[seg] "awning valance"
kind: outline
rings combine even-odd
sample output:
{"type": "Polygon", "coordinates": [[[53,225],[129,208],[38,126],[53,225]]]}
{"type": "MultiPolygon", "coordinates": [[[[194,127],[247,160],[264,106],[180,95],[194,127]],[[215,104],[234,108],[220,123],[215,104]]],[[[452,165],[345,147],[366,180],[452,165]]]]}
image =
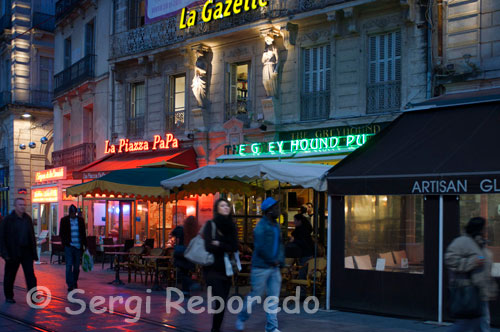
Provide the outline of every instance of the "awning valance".
{"type": "Polygon", "coordinates": [[[352,153],[331,170],[328,176],[328,190],[331,195],[394,194],[448,194],[500,192],[500,155],[497,150],[500,139],[500,102],[495,102],[431,109],[404,113],[388,127],[368,141],[365,145],[352,153]]]}

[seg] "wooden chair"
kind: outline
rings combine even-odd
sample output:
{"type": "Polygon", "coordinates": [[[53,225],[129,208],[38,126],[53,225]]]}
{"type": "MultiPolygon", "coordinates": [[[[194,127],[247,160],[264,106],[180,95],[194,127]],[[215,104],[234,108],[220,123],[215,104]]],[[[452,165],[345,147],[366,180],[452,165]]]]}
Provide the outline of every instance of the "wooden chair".
{"type": "Polygon", "coordinates": [[[326,277],[327,259],[323,257],[317,257],[316,260],[316,267],[315,265],[314,258],[311,258],[307,263],[307,276],[305,280],[301,279],[293,279],[289,280],[288,284],[292,287],[297,286],[304,286],[311,295],[314,284],[319,291],[320,295],[325,293],[326,277]]]}
{"type": "MultiPolygon", "coordinates": [[[[146,258],[144,263],[145,267],[145,280],[144,282],[146,286],[147,284],[148,274],[150,277],[152,282],[153,282],[156,271],[156,264],[155,259],[148,259],[146,258]]],[[[155,248],[151,250],[150,249],[149,255],[154,256],[160,256],[164,255],[165,250],[161,248],[155,248]]]]}
{"type": "MultiPolygon", "coordinates": [[[[107,256],[111,257],[110,260],[110,268],[114,267],[113,266],[113,260],[112,256],[114,255],[114,252],[116,252],[116,248],[103,247],[103,256],[102,265],[102,269],[104,269],[104,265],[106,260],[106,256],[107,256]]],[[[114,242],[113,238],[104,238],[103,241],[103,245],[112,245],[115,243],[114,242]]]]}
{"type": "Polygon", "coordinates": [[[141,278],[141,283],[143,280],[143,273],[145,274],[146,270],[146,266],[142,259],[140,255],[144,254],[145,249],[142,247],[131,247],[128,252],[132,254],[128,256],[127,261],[122,263],[117,263],[122,267],[127,269],[128,273],[128,282],[131,283],[131,275],[134,271],[134,282],[138,281],[137,280],[137,273],[139,273],[141,278]]]}
{"type": "Polygon", "coordinates": [[[349,257],[345,257],[345,268],[348,269],[355,269],[354,263],[353,256],[347,256],[349,257]]]}
{"type": "Polygon", "coordinates": [[[385,259],[385,267],[389,267],[389,268],[397,266],[394,260],[393,256],[391,252],[387,252],[385,253],[381,253],[379,254],[379,258],[385,259]]]}
{"type": "Polygon", "coordinates": [[[291,287],[289,282],[293,279],[297,279],[298,273],[298,259],[296,258],[285,258],[285,266],[280,269],[281,274],[282,278],[282,287],[284,287],[286,293],[289,294],[293,287],[291,287]]]}
{"type": "Polygon", "coordinates": [[[58,259],[58,264],[61,264],[61,256],[64,256],[64,246],[61,244],[55,244],[52,242],[61,242],[61,237],[57,235],[53,235],[51,238],[51,249],[50,264],[52,264],[52,257],[55,255],[57,255],[58,259]]]}
{"type": "Polygon", "coordinates": [[[373,268],[370,257],[369,255],[365,255],[361,256],[354,256],[354,260],[357,267],[357,269],[364,270],[372,270],[373,268]]]}

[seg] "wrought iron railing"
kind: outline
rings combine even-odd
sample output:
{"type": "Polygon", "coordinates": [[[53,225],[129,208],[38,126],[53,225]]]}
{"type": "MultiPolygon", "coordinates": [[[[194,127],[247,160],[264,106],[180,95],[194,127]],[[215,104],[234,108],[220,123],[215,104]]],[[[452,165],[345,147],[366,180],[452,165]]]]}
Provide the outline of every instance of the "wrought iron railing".
{"type": "Polygon", "coordinates": [[[55,19],[54,15],[38,12],[34,12],[33,15],[32,24],[32,28],[33,28],[50,32],[54,32],[55,28],[55,19]]]}
{"type": "Polygon", "coordinates": [[[55,85],[54,92],[56,96],[63,92],[68,90],[89,79],[94,78],[95,72],[95,55],[88,55],[83,58],[74,64],[54,76],[55,85]]]}
{"type": "MultiPolygon", "coordinates": [[[[113,35],[111,39],[111,58],[117,58],[142,52],[178,43],[190,38],[221,31],[233,28],[257,21],[262,20],[268,20],[281,17],[285,17],[299,13],[314,10],[341,3],[349,2],[354,0],[298,0],[296,1],[269,1],[268,6],[255,10],[226,17],[222,20],[216,20],[206,23],[201,22],[192,27],[180,30],[178,24],[178,16],[173,16],[161,21],[124,32],[113,35]]],[[[200,12],[202,7],[195,8],[200,12]]],[[[198,17],[202,14],[198,13],[198,17]]]]}
{"type": "Polygon", "coordinates": [[[7,104],[11,103],[12,97],[11,92],[9,91],[1,91],[0,94],[0,107],[6,106],[7,104]]]}
{"type": "Polygon", "coordinates": [[[81,1],[82,0],[59,0],[56,2],[56,6],[55,17],[57,21],[58,21],[75,9],[81,1]]]}
{"type": "Polygon", "coordinates": [[[141,116],[140,117],[130,118],[127,121],[127,136],[129,137],[133,137],[138,138],[143,136],[144,134],[144,118],[145,117],[141,116]]]}
{"type": "Polygon", "coordinates": [[[234,117],[244,123],[245,127],[249,127],[251,120],[251,100],[246,100],[244,101],[239,101],[228,103],[226,103],[225,108],[225,121],[227,121],[234,117]]]}
{"type": "Polygon", "coordinates": [[[167,120],[167,130],[172,131],[173,131],[186,128],[185,127],[185,110],[180,110],[182,111],[176,111],[172,113],[168,113],[167,120]]]}
{"type": "Polygon", "coordinates": [[[90,163],[94,161],[96,157],[96,147],[95,143],[85,143],[69,148],[52,152],[52,158],[54,167],[58,167],[65,166],[69,169],[75,169],[90,163]]]}
{"type": "Polygon", "coordinates": [[[396,111],[400,109],[401,101],[401,81],[393,81],[391,82],[386,82],[371,84],[368,85],[367,90],[367,113],[379,113],[383,112],[396,111]]]}
{"type": "Polygon", "coordinates": [[[321,120],[329,118],[330,105],[330,91],[320,91],[322,92],[302,93],[301,96],[301,121],[316,120],[321,120]]]}

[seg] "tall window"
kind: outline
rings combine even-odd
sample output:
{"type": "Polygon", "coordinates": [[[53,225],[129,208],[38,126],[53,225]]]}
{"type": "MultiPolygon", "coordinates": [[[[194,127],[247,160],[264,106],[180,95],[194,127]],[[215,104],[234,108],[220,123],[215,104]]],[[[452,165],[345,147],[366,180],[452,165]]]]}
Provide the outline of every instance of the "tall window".
{"type": "Polygon", "coordinates": [[[64,40],[64,68],[69,68],[71,65],[71,50],[72,52],[71,38],[69,37],[64,40]]]}
{"type": "Polygon", "coordinates": [[[52,67],[53,59],[52,59],[48,57],[40,56],[40,78],[39,87],[41,91],[51,91],[52,89],[52,67]]]}
{"type": "Polygon", "coordinates": [[[186,78],[185,73],[181,75],[173,76],[170,81],[170,100],[169,107],[167,115],[167,129],[172,130],[184,128],[185,124],[185,110],[186,82],[186,78]]]}
{"type": "Polygon", "coordinates": [[[301,99],[301,120],[318,120],[328,118],[330,107],[330,45],[316,47],[303,49],[303,79],[301,99]]]}
{"type": "Polygon", "coordinates": [[[228,76],[227,81],[228,83],[226,91],[226,108],[225,121],[229,120],[233,116],[244,122],[246,124],[248,124],[250,120],[249,115],[250,106],[249,93],[249,76],[250,62],[244,62],[242,63],[234,63],[228,65],[228,76]]]}
{"type": "Polygon", "coordinates": [[[143,26],[145,23],[145,0],[129,0],[129,27],[130,29],[134,29],[143,26]]]}
{"type": "Polygon", "coordinates": [[[144,132],[144,117],[146,105],[145,86],[144,82],[129,84],[130,90],[130,101],[129,112],[127,122],[127,133],[129,137],[142,137],[144,132]]]}
{"type": "Polygon", "coordinates": [[[94,21],[95,20],[93,20],[86,24],[85,29],[85,55],[94,55],[95,45],[94,22],[94,21]]]}
{"type": "Polygon", "coordinates": [[[367,113],[373,113],[399,110],[401,101],[401,32],[397,31],[391,33],[373,36],[369,37],[369,68],[367,94],[367,113]]]}

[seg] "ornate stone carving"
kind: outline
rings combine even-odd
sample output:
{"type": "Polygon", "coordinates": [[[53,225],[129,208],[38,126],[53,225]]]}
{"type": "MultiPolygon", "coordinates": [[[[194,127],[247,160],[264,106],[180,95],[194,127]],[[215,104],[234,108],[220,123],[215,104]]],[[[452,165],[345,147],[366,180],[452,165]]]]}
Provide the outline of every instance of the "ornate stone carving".
{"type": "Polygon", "coordinates": [[[204,106],[208,88],[208,79],[207,75],[209,70],[209,64],[206,55],[210,49],[202,44],[193,46],[192,50],[195,52],[196,60],[194,67],[194,75],[191,87],[198,104],[198,106],[202,107],[204,106]]]}
{"type": "Polygon", "coordinates": [[[295,46],[297,41],[298,29],[298,25],[290,22],[289,21],[286,25],[281,27],[280,29],[280,33],[283,38],[284,45],[286,49],[288,49],[292,46],[295,46]]]}
{"type": "Polygon", "coordinates": [[[343,8],[344,16],[345,20],[346,18],[347,26],[347,31],[350,33],[355,33],[357,32],[356,21],[355,12],[355,8],[353,7],[343,8]]]}
{"type": "Polygon", "coordinates": [[[400,22],[402,18],[401,19],[401,14],[398,14],[394,15],[375,18],[371,20],[369,20],[363,24],[363,28],[366,29],[378,28],[383,29],[390,25],[390,24],[394,24],[400,22]]]}
{"type": "Polygon", "coordinates": [[[316,31],[304,34],[300,37],[298,39],[299,42],[302,43],[309,41],[315,43],[319,40],[322,39],[328,39],[328,38],[330,34],[328,30],[319,30],[321,31],[316,31]]]}

